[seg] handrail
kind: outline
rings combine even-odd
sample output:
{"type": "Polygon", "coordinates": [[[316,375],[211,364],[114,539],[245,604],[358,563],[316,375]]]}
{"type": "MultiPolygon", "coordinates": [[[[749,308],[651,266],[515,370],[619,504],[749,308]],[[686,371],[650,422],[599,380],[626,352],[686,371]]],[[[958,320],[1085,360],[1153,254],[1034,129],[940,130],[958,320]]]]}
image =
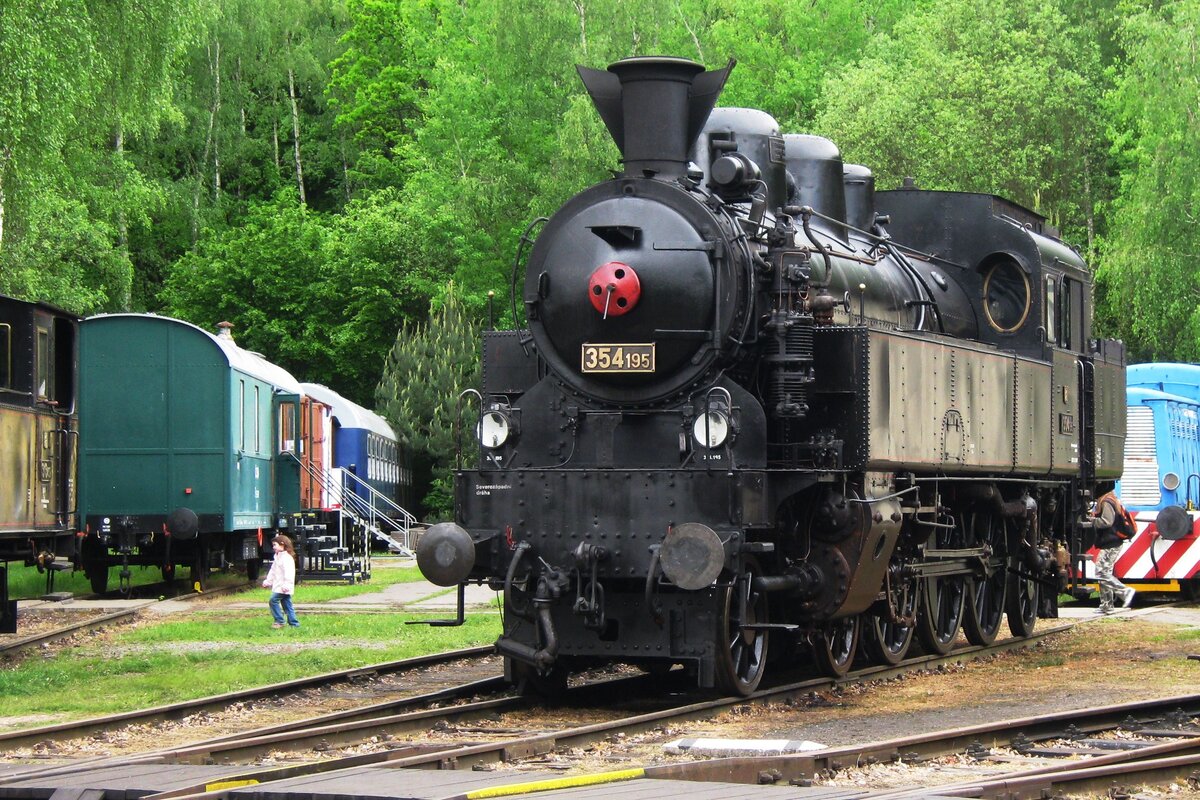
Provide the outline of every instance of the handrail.
{"type": "Polygon", "coordinates": [[[411,528],[417,521],[415,515],[400,506],[359,477],[344,468],[340,469],[342,476],[341,487],[336,484],[330,471],[319,471],[311,464],[306,464],[293,452],[288,452],[307,473],[318,481],[328,496],[339,495],[341,502],[341,510],[348,512],[353,519],[373,535],[399,545],[402,553],[412,555],[411,528]],[[376,501],[381,501],[401,515],[399,521],[379,511],[376,501]],[[368,498],[364,498],[347,486],[346,476],[350,477],[358,486],[367,490],[368,498]],[[384,530],[385,524],[402,537],[400,543],[384,530]]]}

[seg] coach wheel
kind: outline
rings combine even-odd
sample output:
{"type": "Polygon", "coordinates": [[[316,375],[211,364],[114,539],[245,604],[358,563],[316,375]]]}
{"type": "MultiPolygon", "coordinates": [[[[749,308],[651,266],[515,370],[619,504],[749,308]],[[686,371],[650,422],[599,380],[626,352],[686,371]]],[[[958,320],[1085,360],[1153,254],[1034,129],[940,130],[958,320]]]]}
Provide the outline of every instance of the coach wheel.
{"type": "Polygon", "coordinates": [[[995,535],[1003,532],[1003,524],[990,514],[974,512],[963,517],[963,530],[966,548],[986,547],[990,553],[986,558],[986,575],[968,578],[966,584],[966,605],[963,621],[963,632],[972,645],[985,646],[994,642],[1001,626],[1005,612],[1008,582],[1006,560],[1003,555],[996,555],[997,545],[1003,545],[1002,536],[995,535]]]}
{"type": "Polygon", "coordinates": [[[826,627],[815,636],[812,644],[814,657],[818,670],[829,677],[839,678],[845,676],[849,671],[858,649],[861,627],[861,617],[856,615],[829,623],[826,627]]]}
{"type": "Polygon", "coordinates": [[[109,569],[105,563],[97,563],[89,564],[85,563],[84,571],[94,594],[104,594],[107,590],[109,569]]]}
{"type": "Polygon", "coordinates": [[[210,557],[208,543],[201,535],[196,542],[196,549],[192,560],[190,577],[193,590],[199,592],[208,591],[210,580],[210,557]]]}
{"type": "Polygon", "coordinates": [[[1007,573],[1008,587],[1007,610],[1009,630],[1015,637],[1026,637],[1032,634],[1036,622],[1039,599],[1039,586],[1035,578],[1028,574],[1027,568],[1017,559],[1009,559],[1007,573]]]}
{"type": "Polygon", "coordinates": [[[107,591],[108,574],[109,570],[105,559],[107,555],[107,549],[96,536],[88,536],[81,541],[78,564],[81,566],[93,592],[97,594],[103,594],[107,591]]]}
{"type": "Polygon", "coordinates": [[[1189,579],[1185,579],[1180,581],[1181,592],[1185,599],[1192,601],[1200,600],[1200,578],[1194,577],[1189,579]]]}
{"type": "Polygon", "coordinates": [[[895,620],[913,620],[917,612],[920,582],[916,580],[896,580],[889,588],[889,609],[886,615],[869,614],[865,616],[862,626],[862,647],[869,661],[893,666],[903,660],[912,642],[915,629],[914,625],[895,620]]]}
{"type": "Polygon", "coordinates": [[[924,578],[917,618],[917,636],[928,653],[942,655],[950,651],[963,618],[965,591],[965,580],[960,574],[955,576],[932,577],[924,578]]]}
{"type": "Polygon", "coordinates": [[[170,584],[174,582],[177,576],[176,566],[173,562],[169,564],[165,564],[161,566],[161,571],[164,582],[170,584]]]}
{"type": "Polygon", "coordinates": [[[756,690],[763,676],[768,649],[768,636],[767,631],[746,627],[768,622],[768,602],[766,593],[753,589],[753,578],[762,573],[757,561],[746,559],[744,570],[723,593],[723,598],[719,604],[718,625],[716,633],[716,688],[724,694],[747,696],[756,690]]]}

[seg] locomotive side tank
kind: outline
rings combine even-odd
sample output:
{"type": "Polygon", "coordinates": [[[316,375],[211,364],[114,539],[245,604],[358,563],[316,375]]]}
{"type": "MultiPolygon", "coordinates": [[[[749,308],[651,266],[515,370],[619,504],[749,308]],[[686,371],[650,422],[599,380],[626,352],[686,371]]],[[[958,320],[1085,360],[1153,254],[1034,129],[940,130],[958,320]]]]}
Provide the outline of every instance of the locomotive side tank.
{"type": "Polygon", "coordinates": [[[475,442],[460,453],[454,522],[433,527],[418,545],[418,563],[429,578],[444,585],[484,581],[505,592],[504,632],[497,644],[511,680],[547,692],[587,665],[621,660],[653,668],[683,663],[702,686],[747,695],[762,681],[771,636],[805,642],[819,671],[843,675],[860,650],[879,663],[896,663],[916,637],[929,651],[946,652],[960,629],[977,645],[994,640],[1005,618],[1018,637],[1030,633],[1038,616],[1055,616],[1057,591],[1079,574],[1091,497],[1119,474],[1123,439],[1123,351],[1119,343],[1091,341],[1087,268],[1033,213],[999,198],[909,189],[876,194],[869,169],[843,164],[835,145],[818,137],[787,135],[761,110],[712,108],[733,66],[710,72],[682,58],[635,58],[579,74],[623,156],[622,173],[573,197],[547,222],[530,253],[520,294],[529,329],[484,334],[483,387],[462,397],[480,403],[475,442]]]}

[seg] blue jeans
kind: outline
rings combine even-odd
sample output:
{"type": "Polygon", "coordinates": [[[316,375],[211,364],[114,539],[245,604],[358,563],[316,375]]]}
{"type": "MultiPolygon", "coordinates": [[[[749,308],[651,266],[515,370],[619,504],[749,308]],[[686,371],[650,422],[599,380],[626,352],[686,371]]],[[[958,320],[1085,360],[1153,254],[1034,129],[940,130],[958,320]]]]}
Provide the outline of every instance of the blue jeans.
{"type": "Polygon", "coordinates": [[[269,604],[275,623],[281,625],[284,623],[284,612],[286,612],[288,624],[293,627],[299,627],[299,623],[295,614],[291,595],[274,592],[270,595],[269,604]]]}

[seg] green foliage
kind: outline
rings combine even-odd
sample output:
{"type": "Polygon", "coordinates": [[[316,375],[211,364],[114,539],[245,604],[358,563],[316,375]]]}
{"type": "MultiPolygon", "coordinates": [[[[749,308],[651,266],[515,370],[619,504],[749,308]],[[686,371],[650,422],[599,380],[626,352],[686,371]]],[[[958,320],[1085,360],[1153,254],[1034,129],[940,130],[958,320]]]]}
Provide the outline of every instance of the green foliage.
{"type": "Polygon", "coordinates": [[[1087,234],[1097,198],[1088,191],[1096,165],[1103,163],[1104,143],[1098,117],[1102,73],[1098,46],[1068,19],[1059,2],[1040,0],[936,0],[926,9],[900,21],[891,35],[876,37],[856,66],[828,78],[816,129],[839,144],[846,159],[871,166],[882,189],[897,185],[904,176],[913,176],[922,188],[973,191],[999,194],[1036,210],[1067,230],[1069,238],[1087,234]]]}
{"type": "Polygon", "coordinates": [[[129,219],[145,219],[157,199],[123,157],[126,137],[153,136],[162,120],[173,116],[174,68],[211,13],[211,0],[114,0],[107,2],[80,0],[10,0],[0,11],[0,83],[6,87],[0,106],[0,252],[6,277],[0,280],[0,290],[58,303],[79,312],[128,308],[133,275],[125,248],[129,219]]]}
{"type": "Polygon", "coordinates": [[[1200,226],[1196,225],[1200,194],[1200,74],[1196,60],[1197,38],[1200,34],[1200,1],[1183,0],[1141,9],[1126,19],[1120,37],[1128,56],[1121,79],[1108,99],[1116,162],[1122,166],[1121,194],[1115,205],[1111,234],[1106,241],[1105,258],[1099,274],[1110,327],[1130,343],[1135,358],[1200,361],[1200,269],[1196,256],[1200,249],[1200,226]]]}
{"type": "Polygon", "coordinates": [[[414,241],[407,211],[390,193],[379,193],[366,200],[353,202],[342,215],[324,214],[299,205],[291,190],[283,190],[272,202],[250,204],[241,225],[206,237],[195,251],[185,255],[172,271],[161,296],[168,312],[211,330],[221,319],[235,323],[234,335],[244,347],[266,354],[303,380],[323,383],[359,403],[368,403],[394,335],[404,319],[423,310],[436,274],[436,264],[422,270],[421,241],[414,241]]]}
{"type": "Polygon", "coordinates": [[[464,404],[463,420],[458,419],[460,393],[478,384],[479,328],[468,314],[454,284],[449,284],[441,306],[432,308],[428,322],[406,323],[400,332],[388,357],[376,394],[376,404],[380,414],[390,422],[401,444],[432,467],[434,486],[423,502],[428,515],[435,519],[448,518],[452,506],[451,477],[454,455],[457,451],[456,430],[461,432],[464,451],[474,452],[473,417],[464,413],[473,410],[469,402],[464,404]]]}
{"type": "Polygon", "coordinates": [[[468,315],[480,317],[493,290],[502,325],[510,325],[509,278],[520,232],[619,164],[619,154],[579,84],[575,64],[598,67],[633,54],[675,54],[718,67],[738,59],[721,103],[763,108],[785,129],[828,134],[850,160],[871,166],[884,189],[911,175],[924,187],[999,193],[1045,214],[1098,265],[1098,329],[1127,337],[1136,356],[1200,359],[1200,299],[1193,287],[1197,72],[1192,56],[1198,0],[812,0],[799,6],[782,0],[177,0],[7,0],[0,13],[0,291],[56,303],[83,313],[130,308],[167,311],[208,327],[221,318],[235,322],[240,340],[304,378],[326,383],[360,402],[370,397],[397,329],[421,321],[449,279],[468,315]]]}

